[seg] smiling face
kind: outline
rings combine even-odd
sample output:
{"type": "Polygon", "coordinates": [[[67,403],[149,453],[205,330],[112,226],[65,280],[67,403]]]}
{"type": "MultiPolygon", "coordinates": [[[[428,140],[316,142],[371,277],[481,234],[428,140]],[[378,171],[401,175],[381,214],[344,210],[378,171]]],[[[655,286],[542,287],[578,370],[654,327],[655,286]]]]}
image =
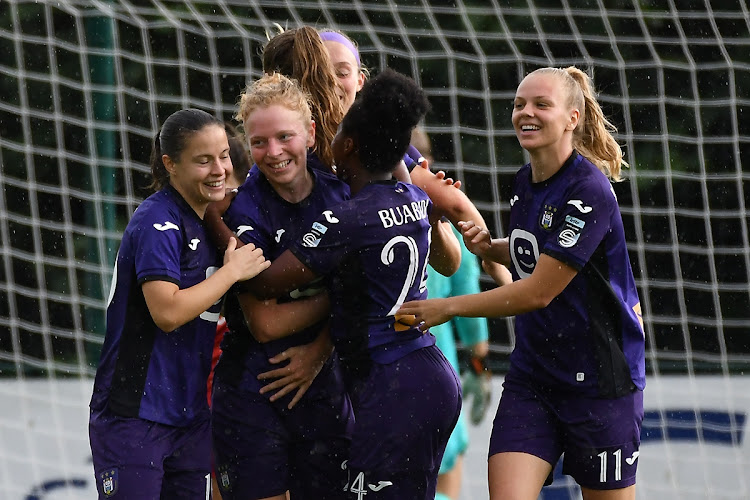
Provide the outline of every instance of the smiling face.
{"type": "Polygon", "coordinates": [[[315,132],[314,122],[305,120],[301,113],[279,104],[273,104],[266,107],[259,107],[250,112],[243,122],[252,158],[268,181],[280,195],[293,203],[299,195],[312,188],[312,180],[307,171],[306,164],[308,148],[314,146],[315,132]]]}
{"type": "Polygon", "coordinates": [[[332,40],[324,41],[325,46],[328,51],[337,77],[344,90],[344,94],[342,102],[346,111],[350,108],[357,94],[364,84],[365,76],[360,69],[353,53],[343,44],[332,40]]]}
{"type": "Polygon", "coordinates": [[[162,158],[165,167],[169,173],[170,184],[177,190],[193,209],[202,217],[209,202],[222,200],[225,195],[225,178],[232,168],[229,152],[229,146],[225,130],[219,124],[212,124],[204,127],[186,138],[186,144],[178,158],[171,158],[165,154],[162,158]]]}
{"type": "Polygon", "coordinates": [[[533,154],[546,150],[566,156],[564,152],[572,150],[572,134],[578,122],[579,110],[571,108],[560,77],[547,73],[531,73],[521,82],[517,89],[512,112],[512,122],[519,142],[522,147],[533,154]]]}

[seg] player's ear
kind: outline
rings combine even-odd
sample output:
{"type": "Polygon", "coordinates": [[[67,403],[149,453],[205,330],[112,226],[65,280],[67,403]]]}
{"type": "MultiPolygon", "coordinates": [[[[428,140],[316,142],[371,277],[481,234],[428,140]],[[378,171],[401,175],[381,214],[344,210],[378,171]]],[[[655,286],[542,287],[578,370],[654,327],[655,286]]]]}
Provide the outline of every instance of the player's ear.
{"type": "Polygon", "coordinates": [[[165,154],[166,155],[162,155],[162,161],[167,172],[171,175],[175,174],[176,167],[175,162],[169,156],[165,154]]]}
{"type": "Polygon", "coordinates": [[[357,148],[357,147],[352,137],[346,137],[344,140],[344,152],[348,155],[352,154],[352,153],[356,152],[357,148]]]}
{"type": "Polygon", "coordinates": [[[576,108],[574,108],[570,113],[569,121],[566,127],[566,129],[571,130],[575,130],[578,124],[580,117],[580,111],[576,108]]]}
{"type": "Polygon", "coordinates": [[[311,120],[308,132],[308,137],[306,145],[308,148],[312,148],[315,144],[315,140],[316,122],[313,120],[311,120]]]}

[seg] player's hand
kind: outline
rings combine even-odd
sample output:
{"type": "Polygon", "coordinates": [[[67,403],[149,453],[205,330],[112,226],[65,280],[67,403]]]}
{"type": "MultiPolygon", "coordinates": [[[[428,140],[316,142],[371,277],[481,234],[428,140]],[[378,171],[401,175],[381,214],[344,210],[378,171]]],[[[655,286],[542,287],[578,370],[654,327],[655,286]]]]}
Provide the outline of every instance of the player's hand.
{"type": "Polygon", "coordinates": [[[484,259],[484,255],[489,252],[492,242],[491,236],[488,230],[482,227],[478,226],[472,221],[460,221],[458,224],[466,247],[470,251],[484,260],[492,260],[490,259],[484,259]]]}
{"type": "Polygon", "coordinates": [[[270,396],[270,401],[275,401],[295,390],[294,396],[288,405],[289,409],[293,408],[306,392],[324,365],[331,353],[330,346],[326,347],[319,342],[314,341],[308,344],[291,347],[270,359],[270,363],[277,364],[282,363],[288,360],[288,364],[281,367],[258,375],[258,380],[269,380],[276,379],[259,389],[261,394],[277,391],[270,396]]]}
{"type": "Polygon", "coordinates": [[[444,171],[440,170],[435,175],[436,178],[440,180],[445,184],[449,186],[453,185],[452,186],[460,189],[461,183],[461,181],[455,181],[451,178],[450,177],[446,177],[446,173],[444,171]]]}
{"type": "Polygon", "coordinates": [[[221,200],[212,202],[207,205],[206,212],[207,213],[211,214],[215,217],[221,218],[229,207],[232,201],[238,192],[236,188],[234,189],[225,189],[225,197],[221,200]]]}
{"type": "Polygon", "coordinates": [[[412,325],[417,327],[419,331],[424,332],[430,327],[444,323],[450,320],[453,316],[447,312],[447,303],[446,299],[427,299],[407,302],[402,305],[400,309],[396,312],[396,316],[400,318],[406,318],[413,315],[412,325]]]}
{"type": "Polygon", "coordinates": [[[422,157],[421,156],[419,163],[418,162],[419,166],[420,167],[428,171],[430,170],[429,165],[429,161],[426,159],[422,157]]]}
{"type": "Polygon", "coordinates": [[[478,425],[482,421],[489,405],[491,398],[491,372],[487,369],[483,358],[472,357],[469,364],[469,368],[465,371],[462,382],[463,395],[466,402],[471,401],[470,412],[469,412],[471,424],[478,425]]]}
{"type": "Polygon", "coordinates": [[[251,279],[270,266],[272,263],[264,258],[262,250],[256,247],[252,244],[245,245],[237,249],[237,239],[233,236],[229,241],[227,248],[224,255],[224,266],[231,266],[235,272],[236,281],[241,281],[251,279]]]}

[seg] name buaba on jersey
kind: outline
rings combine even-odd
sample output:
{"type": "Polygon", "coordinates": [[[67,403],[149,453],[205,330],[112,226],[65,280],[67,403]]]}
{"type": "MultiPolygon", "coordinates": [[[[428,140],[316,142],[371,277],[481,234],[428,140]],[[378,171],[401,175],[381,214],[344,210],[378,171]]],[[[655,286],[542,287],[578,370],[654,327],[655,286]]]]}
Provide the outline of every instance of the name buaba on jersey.
{"type": "Polygon", "coordinates": [[[398,226],[424,219],[428,217],[427,209],[428,205],[428,200],[423,199],[406,204],[377,211],[384,228],[389,228],[393,226],[398,226]]]}

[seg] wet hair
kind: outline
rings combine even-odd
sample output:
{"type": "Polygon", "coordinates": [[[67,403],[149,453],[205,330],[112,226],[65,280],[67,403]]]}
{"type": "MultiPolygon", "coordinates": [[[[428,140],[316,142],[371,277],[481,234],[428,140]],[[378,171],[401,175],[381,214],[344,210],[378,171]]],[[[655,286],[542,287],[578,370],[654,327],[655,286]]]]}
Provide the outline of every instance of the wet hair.
{"type": "Polygon", "coordinates": [[[605,116],[597,100],[590,77],[585,72],[573,66],[565,68],[540,68],[530,74],[550,74],[556,76],[562,81],[564,90],[568,99],[567,104],[572,108],[577,108],[580,112],[579,124],[573,132],[573,147],[594,164],[612,180],[621,181],[621,168],[628,165],[623,159],[622,149],[613,136],[617,129],[605,116]]]}
{"type": "Polygon", "coordinates": [[[233,166],[233,176],[240,185],[244,182],[252,165],[245,141],[244,136],[233,124],[225,123],[225,130],[227,134],[228,141],[230,148],[230,156],[233,166]]]}
{"type": "Polygon", "coordinates": [[[159,190],[169,183],[169,174],[162,160],[163,155],[170,157],[173,161],[177,161],[184,150],[190,137],[210,125],[214,125],[224,128],[223,122],[207,112],[192,108],[178,111],[169,116],[155,136],[150,159],[150,165],[152,176],[152,182],[149,187],[155,191],[159,190]]]}
{"type": "Polygon", "coordinates": [[[291,110],[296,111],[300,114],[300,120],[307,125],[311,119],[311,99],[308,93],[303,90],[297,82],[279,73],[265,75],[248,86],[241,94],[237,113],[235,119],[243,123],[252,112],[259,108],[266,108],[273,105],[279,105],[291,110]]]}
{"type": "Polygon", "coordinates": [[[310,107],[313,119],[316,123],[316,134],[314,150],[321,161],[329,167],[334,163],[330,144],[343,117],[344,112],[340,98],[336,90],[340,85],[333,69],[329,54],[315,28],[304,26],[294,29],[283,31],[270,38],[263,51],[263,69],[266,74],[277,72],[297,81],[301,87],[311,95],[310,107]]]}
{"type": "Polygon", "coordinates": [[[396,167],[408,148],[412,131],[431,107],[424,92],[411,78],[390,69],[385,70],[366,82],[340,126],[342,133],[353,138],[357,146],[360,161],[365,168],[374,172],[390,172],[396,167]]]}

